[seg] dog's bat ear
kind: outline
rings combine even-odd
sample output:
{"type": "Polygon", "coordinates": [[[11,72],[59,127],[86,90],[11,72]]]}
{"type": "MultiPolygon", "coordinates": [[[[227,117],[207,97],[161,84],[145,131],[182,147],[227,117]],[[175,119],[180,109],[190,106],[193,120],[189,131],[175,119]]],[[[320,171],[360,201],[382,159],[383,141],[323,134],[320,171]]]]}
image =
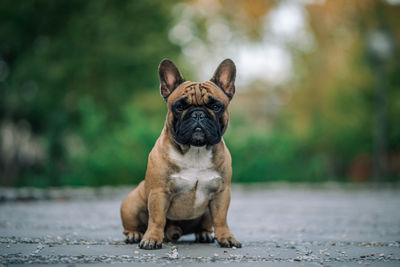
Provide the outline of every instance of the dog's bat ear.
{"type": "Polygon", "coordinates": [[[159,77],[160,81],[160,92],[165,101],[166,99],[167,101],[168,96],[172,93],[174,89],[184,82],[184,79],[182,75],[178,69],[173,62],[168,59],[163,59],[160,64],[158,70],[159,77]]]}
{"type": "Polygon", "coordinates": [[[222,61],[216,70],[211,80],[213,82],[221,88],[229,98],[231,100],[235,92],[235,86],[234,84],[236,76],[236,68],[234,62],[230,59],[224,59],[226,60],[222,61]]]}

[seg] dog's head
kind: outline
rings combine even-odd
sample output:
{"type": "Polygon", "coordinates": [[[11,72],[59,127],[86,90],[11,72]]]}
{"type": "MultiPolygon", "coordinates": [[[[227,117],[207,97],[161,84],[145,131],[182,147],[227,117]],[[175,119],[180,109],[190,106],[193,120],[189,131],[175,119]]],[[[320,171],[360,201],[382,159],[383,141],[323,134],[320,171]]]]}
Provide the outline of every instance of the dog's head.
{"type": "Polygon", "coordinates": [[[235,65],[232,60],[226,59],[219,65],[210,81],[202,82],[195,82],[185,81],[181,73],[172,61],[165,59],[160,64],[159,68],[160,88],[161,94],[168,106],[167,125],[177,143],[184,145],[199,146],[197,147],[214,145],[220,142],[222,136],[227,128],[229,119],[228,106],[235,92],[235,87],[234,83],[236,74],[236,70],[235,65]]]}

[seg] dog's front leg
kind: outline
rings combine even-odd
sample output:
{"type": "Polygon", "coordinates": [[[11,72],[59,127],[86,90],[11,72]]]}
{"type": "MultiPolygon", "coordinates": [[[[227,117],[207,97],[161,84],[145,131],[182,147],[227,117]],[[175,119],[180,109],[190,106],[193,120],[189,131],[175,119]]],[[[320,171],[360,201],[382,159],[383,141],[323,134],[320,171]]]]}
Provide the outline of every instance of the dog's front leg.
{"type": "Polygon", "coordinates": [[[148,199],[148,206],[149,216],[148,227],[139,245],[140,248],[145,249],[160,249],[162,246],[162,242],[164,235],[164,230],[166,222],[166,212],[168,207],[167,194],[161,189],[154,189],[150,191],[148,199]]]}
{"type": "Polygon", "coordinates": [[[227,221],[227,212],[229,207],[230,199],[230,188],[226,187],[223,191],[218,194],[210,203],[210,210],[213,222],[215,238],[221,247],[231,247],[236,246],[234,247],[241,248],[241,243],[235,239],[228,226],[227,221]]]}

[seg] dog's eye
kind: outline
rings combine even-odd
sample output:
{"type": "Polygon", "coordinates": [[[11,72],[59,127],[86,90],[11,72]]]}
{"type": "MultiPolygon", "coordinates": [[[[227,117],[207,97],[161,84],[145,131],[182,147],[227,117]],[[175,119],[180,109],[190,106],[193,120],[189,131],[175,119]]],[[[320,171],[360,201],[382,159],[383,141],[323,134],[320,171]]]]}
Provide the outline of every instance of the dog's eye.
{"type": "Polygon", "coordinates": [[[184,110],[184,106],[182,104],[178,104],[176,107],[177,110],[179,111],[183,111],[184,110]]]}
{"type": "Polygon", "coordinates": [[[215,111],[219,111],[221,108],[219,105],[215,104],[214,104],[210,107],[215,111]]]}

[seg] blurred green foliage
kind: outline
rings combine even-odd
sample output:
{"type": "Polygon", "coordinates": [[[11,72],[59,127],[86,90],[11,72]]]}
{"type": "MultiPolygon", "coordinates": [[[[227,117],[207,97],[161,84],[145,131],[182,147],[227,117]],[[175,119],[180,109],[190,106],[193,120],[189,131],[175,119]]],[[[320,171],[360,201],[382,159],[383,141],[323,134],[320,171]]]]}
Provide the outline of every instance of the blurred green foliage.
{"type": "MultiPolygon", "coordinates": [[[[181,48],[169,42],[168,33],[174,21],[171,10],[175,4],[174,0],[122,1],[90,0],[86,1],[68,0],[49,1],[45,0],[19,1],[3,0],[0,4],[0,114],[2,150],[0,154],[0,185],[38,186],[126,184],[137,183],[144,178],[148,155],[163,126],[166,110],[165,104],[158,92],[157,66],[162,58],[169,57],[180,65],[181,48]],[[18,143],[19,139],[28,140],[26,147],[17,144],[9,147],[8,143],[18,143]]],[[[346,1],[329,2],[336,6],[309,8],[310,23],[318,48],[310,54],[295,51],[295,70],[299,74],[289,86],[293,89],[284,91],[281,97],[291,99],[272,119],[261,110],[253,117],[246,108],[263,107],[262,98],[244,105],[240,99],[247,93],[238,93],[233,100],[231,122],[225,139],[233,158],[233,180],[238,182],[293,181],[321,182],[330,180],[347,181],[365,181],[371,179],[374,144],[376,88],[380,81],[378,76],[379,63],[372,59],[365,40],[368,31],[376,28],[375,9],[380,6],[378,1],[370,1],[359,9],[347,9],[346,1]],[[323,20],[334,14],[328,21],[347,21],[346,30],[350,33],[338,41],[337,34],[344,34],[341,27],[328,32],[332,27],[330,23],[324,26],[323,20]],[[348,13],[334,12],[335,7],[339,12],[345,6],[348,13]]],[[[400,22],[391,8],[383,8],[385,22],[383,29],[393,35],[394,54],[384,70],[387,87],[387,129],[386,150],[388,172],[383,181],[399,179],[400,151],[400,64],[397,60],[400,22]]],[[[251,18],[256,11],[260,19],[273,5],[261,1],[232,1],[231,10],[248,10],[251,18]]],[[[237,13],[231,12],[226,19],[234,27],[237,13]]],[[[206,35],[203,21],[197,29],[200,38],[206,35]]],[[[256,24],[250,23],[249,35],[254,35],[256,24]]],[[[191,73],[183,66],[183,75],[190,79],[191,73]]]]}
{"type": "MultiPolygon", "coordinates": [[[[0,84],[0,121],[27,122],[33,134],[40,136],[46,155],[43,163],[38,166],[20,168],[19,172],[11,175],[3,174],[2,183],[18,185],[35,185],[39,186],[71,184],[76,185],[94,185],[136,182],[143,176],[147,154],[154,141],[157,132],[149,124],[143,109],[134,103],[141,103],[137,92],[151,91],[158,95],[157,66],[162,58],[167,57],[174,59],[179,52],[179,48],[168,41],[168,28],[171,18],[172,1],[69,1],[0,1],[0,56],[7,69],[7,75],[0,84]]],[[[146,105],[155,105],[149,101],[146,105]]]]}
{"type": "MultiPolygon", "coordinates": [[[[397,120],[400,116],[400,63],[399,59],[400,47],[400,6],[376,0],[350,2],[343,0],[331,1],[327,0],[323,4],[306,6],[310,29],[317,47],[312,52],[301,52],[293,43],[289,48],[294,58],[295,76],[285,88],[275,88],[276,95],[265,93],[253,98],[249,107],[263,104],[262,98],[267,99],[276,97],[289,100],[284,103],[277,114],[254,119],[243,118],[236,122],[237,115],[247,112],[243,110],[234,116],[228,140],[234,163],[234,176],[236,181],[301,181],[316,182],[333,180],[361,182],[372,181],[400,181],[400,124],[397,120]]],[[[261,1],[257,1],[258,5],[272,8],[261,1]]],[[[250,5],[250,3],[238,3],[237,6],[250,5]]]]}

